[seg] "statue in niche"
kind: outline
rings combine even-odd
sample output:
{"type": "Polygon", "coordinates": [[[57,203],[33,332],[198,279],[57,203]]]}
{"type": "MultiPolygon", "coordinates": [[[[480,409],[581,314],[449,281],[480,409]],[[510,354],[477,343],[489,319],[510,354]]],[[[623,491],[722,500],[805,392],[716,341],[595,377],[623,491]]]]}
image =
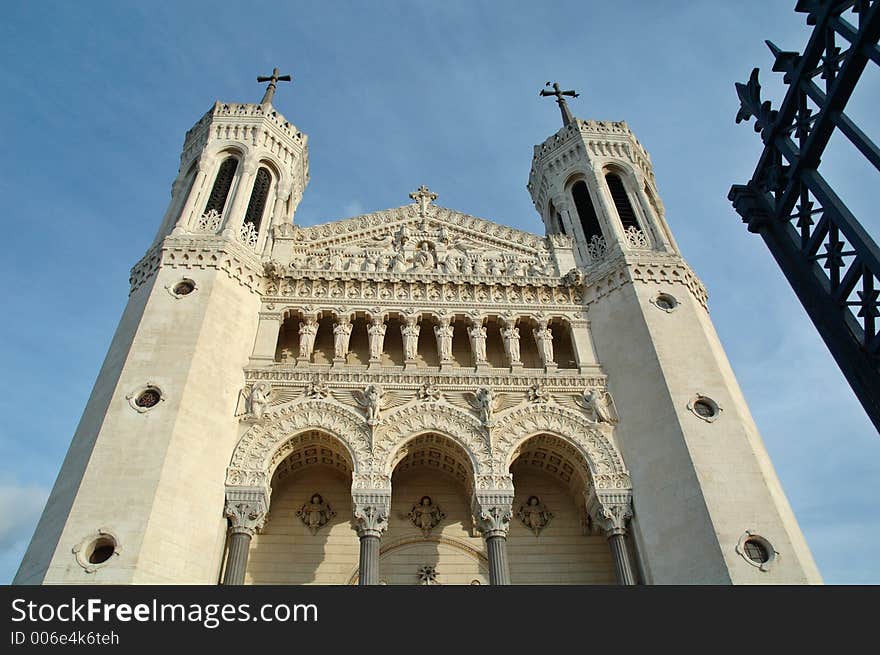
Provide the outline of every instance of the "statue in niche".
{"type": "Polygon", "coordinates": [[[450,324],[450,320],[447,316],[441,319],[440,325],[435,326],[434,330],[437,340],[439,354],[441,362],[449,362],[452,358],[452,345],[454,329],[450,324]]]}
{"type": "Polygon", "coordinates": [[[339,319],[333,329],[334,339],[334,355],[335,359],[344,359],[347,355],[349,340],[352,329],[352,325],[346,316],[339,319]]]}
{"type": "Polygon", "coordinates": [[[257,420],[261,419],[269,402],[269,397],[271,393],[271,385],[267,382],[261,381],[255,383],[251,389],[247,401],[247,411],[248,417],[257,420]]]}
{"type": "Polygon", "coordinates": [[[473,355],[476,363],[483,363],[487,361],[486,349],[487,329],[479,325],[475,325],[467,331],[470,337],[473,355]]]}
{"type": "Polygon", "coordinates": [[[432,529],[438,525],[445,515],[438,506],[434,504],[430,496],[425,495],[420,500],[418,504],[414,504],[408,515],[412,522],[422,533],[424,537],[428,537],[432,529]]]}
{"type": "Polygon", "coordinates": [[[594,389],[587,389],[578,403],[587,411],[590,419],[597,423],[606,423],[610,425],[616,425],[619,421],[619,417],[612,397],[609,391],[601,392],[594,389]]]}
{"type": "Polygon", "coordinates": [[[318,329],[317,319],[314,317],[306,317],[305,321],[299,322],[299,358],[310,361],[318,329]]]}
{"type": "Polygon", "coordinates": [[[520,506],[517,515],[526,527],[533,531],[536,537],[549,523],[553,515],[540,500],[537,496],[530,496],[525,504],[520,506]]]}
{"type": "Polygon", "coordinates": [[[377,384],[370,384],[362,392],[358,390],[354,391],[355,398],[359,405],[366,410],[368,425],[374,426],[377,425],[380,419],[381,407],[381,401],[384,394],[382,387],[377,384]]]}
{"type": "Polygon", "coordinates": [[[381,317],[377,317],[372,320],[371,324],[368,328],[368,334],[370,358],[371,361],[377,361],[381,359],[383,348],[384,338],[387,328],[383,322],[381,317]]]}
{"type": "Polygon", "coordinates": [[[502,336],[504,340],[505,349],[509,360],[511,364],[520,363],[520,330],[512,324],[502,330],[502,336]]]}
{"type": "Polygon", "coordinates": [[[534,334],[537,344],[542,363],[546,366],[554,363],[553,356],[553,337],[552,332],[545,320],[539,324],[538,328],[534,330],[534,334]]]}
{"type": "Polygon", "coordinates": [[[401,332],[403,340],[405,358],[409,361],[415,360],[417,356],[418,340],[420,328],[415,318],[408,318],[406,324],[401,326],[401,332]]]}
{"type": "Polygon", "coordinates": [[[336,515],[328,503],[325,502],[320,494],[314,493],[309,502],[303,505],[296,513],[310,531],[312,535],[315,535],[319,529],[329,522],[330,519],[336,515]]]}

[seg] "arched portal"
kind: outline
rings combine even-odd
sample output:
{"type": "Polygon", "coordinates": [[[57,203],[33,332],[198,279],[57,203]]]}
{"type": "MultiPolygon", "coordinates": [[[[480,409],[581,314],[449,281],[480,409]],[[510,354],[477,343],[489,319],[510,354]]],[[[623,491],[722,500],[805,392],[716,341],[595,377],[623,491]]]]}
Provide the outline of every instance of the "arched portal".
{"type": "Polygon", "coordinates": [[[474,529],[471,507],[474,475],[471,456],[453,439],[436,432],[424,432],[409,439],[395,452],[393,462],[391,508],[387,531],[383,536],[379,564],[380,584],[401,585],[436,584],[447,585],[470,584],[488,584],[488,572],[483,539],[474,529]]]}
{"type": "Polygon", "coordinates": [[[347,584],[350,569],[358,564],[359,541],[351,521],[351,484],[354,465],[349,450],[335,437],[324,431],[311,429],[291,437],[271,476],[271,509],[264,526],[252,539],[245,580],[246,584],[347,584]]]}
{"type": "Polygon", "coordinates": [[[606,537],[591,532],[586,514],[585,493],[592,484],[588,463],[571,444],[552,434],[539,433],[521,442],[513,454],[510,467],[515,491],[511,524],[507,543],[511,580],[513,584],[616,584],[614,564],[606,537]]]}

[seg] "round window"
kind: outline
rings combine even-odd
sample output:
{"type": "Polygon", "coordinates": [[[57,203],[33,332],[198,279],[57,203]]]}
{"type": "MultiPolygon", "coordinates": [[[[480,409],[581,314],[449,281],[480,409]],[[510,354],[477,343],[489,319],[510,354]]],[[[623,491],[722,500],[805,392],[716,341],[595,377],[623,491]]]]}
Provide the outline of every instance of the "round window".
{"type": "Polygon", "coordinates": [[[746,530],[737,543],[736,550],[743,558],[747,563],[765,572],[769,570],[779,556],[775,549],[767,539],[751,530],[746,530]]]}
{"type": "Polygon", "coordinates": [[[195,286],[193,282],[189,280],[183,280],[175,285],[173,290],[176,295],[183,296],[188,295],[195,290],[195,286]]]}
{"type": "Polygon", "coordinates": [[[148,388],[138,394],[135,400],[135,404],[139,407],[147,409],[155,406],[161,399],[161,395],[158,389],[152,388],[148,388]]]}
{"type": "Polygon", "coordinates": [[[744,544],[744,551],[747,558],[758,564],[763,564],[769,561],[770,555],[765,545],[758,540],[753,538],[748,538],[744,544]]]}
{"type": "Polygon", "coordinates": [[[88,573],[93,573],[104,566],[109,565],[112,561],[114,556],[118,556],[121,549],[117,537],[105,528],[101,528],[84,539],[72,549],[78,564],[88,573]]]}
{"type": "Polygon", "coordinates": [[[660,293],[651,300],[655,306],[663,311],[670,312],[674,310],[679,303],[675,297],[667,293],[660,293]]]}
{"type": "Polygon", "coordinates": [[[91,543],[88,550],[88,555],[87,559],[90,564],[101,564],[110,559],[114,553],[116,548],[115,540],[111,537],[107,536],[102,536],[91,543]]]}
{"type": "Polygon", "coordinates": [[[688,408],[697,417],[707,422],[713,422],[720,416],[721,408],[714,400],[706,396],[698,394],[689,401],[688,408]]]}

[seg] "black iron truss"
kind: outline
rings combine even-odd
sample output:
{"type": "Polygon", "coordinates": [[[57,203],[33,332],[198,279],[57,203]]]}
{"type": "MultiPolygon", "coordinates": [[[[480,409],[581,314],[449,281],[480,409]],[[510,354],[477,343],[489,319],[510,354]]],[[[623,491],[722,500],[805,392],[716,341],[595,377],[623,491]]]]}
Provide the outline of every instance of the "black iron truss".
{"type": "Polygon", "coordinates": [[[787,90],[779,110],[771,109],[771,101],[762,101],[757,67],[746,84],[735,84],[740,103],[736,123],[755,119],[754,131],[759,132],[765,147],[750,181],[744,185],[733,185],[728,196],[750,231],[761,235],[875,426],[880,431],[880,337],[877,320],[880,314],[880,248],[818,171],[822,155],[835,129],[842,133],[875,168],[880,172],[880,150],[843,111],[868,63],[880,66],[880,0],[798,0],[794,11],[807,14],[807,24],[815,26],[803,54],[783,51],[767,41],[775,59],[773,71],[783,73],[787,90]]]}

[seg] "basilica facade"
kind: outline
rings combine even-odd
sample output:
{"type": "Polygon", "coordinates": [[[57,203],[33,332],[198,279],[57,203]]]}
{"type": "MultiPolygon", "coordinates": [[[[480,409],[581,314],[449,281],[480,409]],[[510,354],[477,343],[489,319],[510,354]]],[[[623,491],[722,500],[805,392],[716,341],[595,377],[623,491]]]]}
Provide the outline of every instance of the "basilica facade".
{"type": "Polygon", "coordinates": [[[275,109],[271,92],[258,104],[215,104],[186,135],[171,201],[152,245],[132,270],[129,301],[40,522],[16,577],[15,583],[386,584],[520,584],[815,583],[821,580],[708,315],[706,289],[679,253],[658,194],[649,156],[626,123],[576,119],[556,86],[564,127],[534,148],[527,187],[544,227],[539,235],[444,207],[428,186],[401,190],[402,207],[306,227],[297,225],[295,211],[309,180],[307,137],[275,109]]]}

